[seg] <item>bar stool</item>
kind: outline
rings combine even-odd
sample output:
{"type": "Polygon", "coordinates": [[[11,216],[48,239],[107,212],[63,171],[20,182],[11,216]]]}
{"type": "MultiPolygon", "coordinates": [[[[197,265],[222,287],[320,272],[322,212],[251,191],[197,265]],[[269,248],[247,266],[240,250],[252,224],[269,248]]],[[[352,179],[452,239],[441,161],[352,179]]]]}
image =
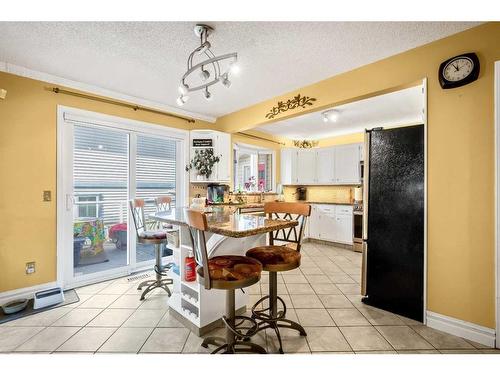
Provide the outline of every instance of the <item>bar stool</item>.
{"type": "Polygon", "coordinates": [[[206,348],[210,345],[219,345],[212,353],[258,353],[265,354],[266,350],[258,344],[247,341],[257,332],[258,326],[257,322],[252,318],[244,316],[235,316],[235,290],[248,287],[259,282],[263,266],[257,260],[244,256],[226,255],[213,257],[209,259],[207,254],[205,233],[208,227],[206,215],[200,211],[192,210],[185,210],[186,220],[188,225],[197,267],[198,281],[207,290],[213,289],[226,290],[226,312],[222,319],[226,328],[226,335],[225,339],[218,337],[206,337],[201,345],[206,348]],[[246,322],[251,326],[243,326],[246,322]]]}
{"type": "Polygon", "coordinates": [[[167,292],[168,296],[171,296],[171,292],[167,285],[173,284],[173,280],[167,277],[167,272],[171,263],[164,267],[162,267],[162,262],[161,245],[167,243],[167,232],[164,230],[160,230],[155,228],[148,230],[144,212],[144,207],[145,203],[144,199],[134,199],[129,202],[136,231],[137,238],[137,242],[143,244],[153,244],[155,247],[156,262],[154,268],[156,275],[155,280],[147,280],[139,284],[137,289],[140,290],[146,285],[146,289],[141,294],[140,300],[144,300],[146,295],[151,291],[157,288],[163,289],[167,292]]]}
{"type": "Polygon", "coordinates": [[[297,233],[297,227],[288,228],[269,233],[269,245],[253,248],[247,251],[246,255],[261,262],[263,266],[263,270],[269,272],[269,294],[258,300],[251,309],[253,318],[260,321],[258,331],[270,328],[274,329],[279,342],[279,352],[283,355],[282,341],[279,328],[286,328],[293,329],[299,332],[302,337],[307,335],[303,327],[298,323],[286,318],[286,305],[283,300],[277,294],[277,272],[282,272],[298,268],[300,265],[301,256],[300,251],[304,227],[311,210],[310,205],[301,203],[279,202],[269,202],[264,205],[264,211],[270,219],[276,219],[297,220],[299,224],[297,233]],[[266,300],[270,300],[268,308],[259,308],[259,305],[266,300]],[[287,242],[282,246],[275,245],[275,241],[287,242]],[[283,306],[278,312],[278,302],[283,306]]]}

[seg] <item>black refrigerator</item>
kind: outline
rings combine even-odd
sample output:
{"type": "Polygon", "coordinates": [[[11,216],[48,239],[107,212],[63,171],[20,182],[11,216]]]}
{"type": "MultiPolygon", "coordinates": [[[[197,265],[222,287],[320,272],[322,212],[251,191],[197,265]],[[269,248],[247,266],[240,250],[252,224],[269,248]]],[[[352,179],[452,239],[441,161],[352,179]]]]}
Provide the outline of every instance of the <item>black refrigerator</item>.
{"type": "Polygon", "coordinates": [[[361,300],[366,304],[386,310],[419,321],[423,321],[424,297],[424,212],[425,194],[424,165],[424,125],[386,129],[380,128],[366,131],[365,140],[364,205],[362,293],[365,297],[361,300]]]}

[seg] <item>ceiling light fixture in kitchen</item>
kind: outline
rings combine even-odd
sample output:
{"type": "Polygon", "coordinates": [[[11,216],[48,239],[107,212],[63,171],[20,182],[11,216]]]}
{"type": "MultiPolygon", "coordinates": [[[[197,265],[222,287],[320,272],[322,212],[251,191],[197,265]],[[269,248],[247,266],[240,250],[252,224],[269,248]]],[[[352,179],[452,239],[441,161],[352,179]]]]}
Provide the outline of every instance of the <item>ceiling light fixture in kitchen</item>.
{"type": "Polygon", "coordinates": [[[177,104],[181,106],[185,104],[189,98],[188,93],[201,90],[204,90],[204,96],[208,101],[213,97],[208,88],[219,82],[228,89],[231,85],[229,78],[230,73],[236,75],[239,71],[239,67],[237,64],[237,53],[235,52],[217,56],[211,51],[211,45],[206,38],[215,30],[211,27],[203,24],[197,24],[194,29],[195,35],[200,38],[200,44],[189,56],[187,62],[187,70],[182,77],[179,89],[180,96],[177,100],[177,104]],[[195,56],[201,56],[207,59],[194,63],[195,56]],[[199,74],[191,74],[195,72],[199,74]]]}
{"type": "Polygon", "coordinates": [[[322,112],[323,120],[325,122],[337,122],[337,121],[339,117],[339,111],[334,109],[330,109],[332,110],[329,110],[322,112]]]}

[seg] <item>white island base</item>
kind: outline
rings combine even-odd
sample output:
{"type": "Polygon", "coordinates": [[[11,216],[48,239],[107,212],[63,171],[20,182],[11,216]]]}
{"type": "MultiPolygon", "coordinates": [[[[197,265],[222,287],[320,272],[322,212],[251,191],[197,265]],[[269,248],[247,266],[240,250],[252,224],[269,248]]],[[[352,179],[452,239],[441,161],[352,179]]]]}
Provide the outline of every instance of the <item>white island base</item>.
{"type": "MultiPolygon", "coordinates": [[[[173,282],[172,295],[168,301],[171,315],[200,337],[213,329],[221,326],[222,322],[221,318],[225,313],[226,290],[207,290],[197,281],[189,282],[185,281],[185,259],[192,247],[187,226],[179,226],[180,248],[173,248],[175,264],[179,265],[180,275],[170,272],[173,282]]],[[[261,234],[240,238],[228,237],[216,234],[207,233],[207,249],[209,257],[221,255],[245,255],[246,251],[253,247],[266,245],[266,234],[261,234]]],[[[245,313],[248,296],[240,290],[236,290],[236,315],[245,313]]]]}

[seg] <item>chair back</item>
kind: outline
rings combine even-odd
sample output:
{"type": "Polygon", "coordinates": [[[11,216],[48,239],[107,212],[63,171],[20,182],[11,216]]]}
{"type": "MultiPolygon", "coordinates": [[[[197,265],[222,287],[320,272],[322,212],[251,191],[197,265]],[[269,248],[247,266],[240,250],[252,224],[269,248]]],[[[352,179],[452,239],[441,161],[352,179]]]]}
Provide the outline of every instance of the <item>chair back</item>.
{"type": "Polygon", "coordinates": [[[171,205],[172,199],[170,196],[160,196],[156,198],[155,199],[156,211],[159,212],[169,211],[171,209],[171,205]]]}
{"type": "Polygon", "coordinates": [[[290,202],[269,202],[264,204],[264,211],[267,215],[269,219],[274,219],[295,220],[299,222],[299,226],[280,230],[274,232],[270,232],[269,237],[269,244],[273,245],[275,240],[290,243],[295,243],[299,252],[300,252],[304,228],[311,211],[311,207],[310,204],[290,202]]]}
{"type": "Polygon", "coordinates": [[[131,199],[129,203],[135,227],[137,236],[139,237],[141,233],[146,230],[146,224],[144,212],[144,207],[145,203],[144,199],[131,199]]]}
{"type": "Polygon", "coordinates": [[[192,247],[196,262],[199,266],[203,267],[204,281],[204,285],[205,289],[211,289],[212,285],[210,275],[208,261],[208,255],[206,245],[206,240],[205,233],[208,227],[206,214],[197,210],[185,209],[186,222],[187,222],[189,228],[189,232],[192,244],[192,247]]]}

